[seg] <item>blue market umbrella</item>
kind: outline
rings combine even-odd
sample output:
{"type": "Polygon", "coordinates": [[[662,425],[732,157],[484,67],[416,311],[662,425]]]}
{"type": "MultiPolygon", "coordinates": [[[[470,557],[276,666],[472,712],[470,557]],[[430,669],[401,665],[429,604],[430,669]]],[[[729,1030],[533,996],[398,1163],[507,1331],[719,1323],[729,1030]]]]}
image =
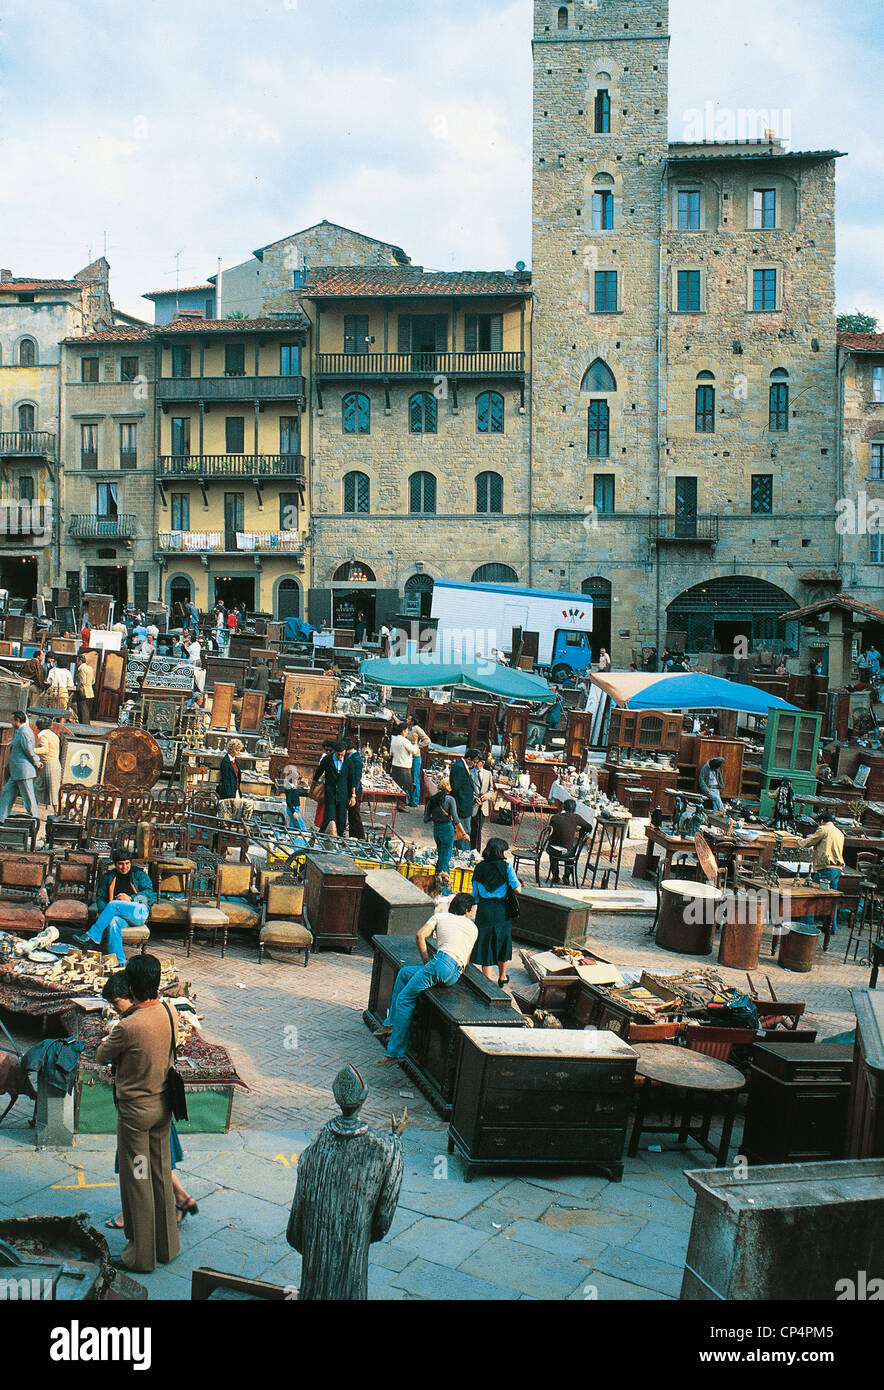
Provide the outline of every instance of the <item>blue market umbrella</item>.
{"type": "Polygon", "coordinates": [[[625,701],[625,707],[636,710],[671,710],[728,709],[765,716],[770,709],[796,711],[797,707],[770,693],[752,686],[698,673],[662,675],[625,701]]]}

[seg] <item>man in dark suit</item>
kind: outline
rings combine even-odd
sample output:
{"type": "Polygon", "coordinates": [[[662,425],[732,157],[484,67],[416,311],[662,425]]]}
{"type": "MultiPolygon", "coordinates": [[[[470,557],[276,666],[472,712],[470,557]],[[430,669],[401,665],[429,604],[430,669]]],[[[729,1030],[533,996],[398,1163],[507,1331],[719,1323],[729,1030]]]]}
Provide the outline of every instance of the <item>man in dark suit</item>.
{"type": "Polygon", "coordinates": [[[363,760],[354,740],[348,737],[343,743],[350,796],[348,803],[348,827],[350,836],[362,839],[366,835],[361,815],[363,760]]]}
{"type": "Polygon", "coordinates": [[[355,793],[351,791],[349,770],[346,765],[342,742],[335,742],[331,750],[321,759],[314,776],[311,796],[316,791],[321,780],[324,784],[324,812],[320,831],[325,832],[334,821],[338,836],[346,833],[349,806],[352,795],[355,805],[355,793]]]}
{"type": "Polygon", "coordinates": [[[468,749],[464,755],[460,756],[452,763],[450,775],[451,793],[456,803],[459,821],[466,834],[470,835],[475,791],[475,786],[471,774],[470,766],[479,755],[476,749],[468,749]]]}

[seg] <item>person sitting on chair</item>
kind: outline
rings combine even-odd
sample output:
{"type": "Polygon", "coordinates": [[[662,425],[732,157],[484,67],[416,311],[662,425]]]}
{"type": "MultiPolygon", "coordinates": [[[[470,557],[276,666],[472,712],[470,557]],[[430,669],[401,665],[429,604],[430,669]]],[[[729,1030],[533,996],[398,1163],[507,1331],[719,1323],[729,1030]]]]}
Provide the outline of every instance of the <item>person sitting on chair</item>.
{"type": "Polygon", "coordinates": [[[96,898],[97,918],[87,932],[75,941],[87,950],[101,948],[106,934],[105,953],[115,955],[121,966],[126,964],[122,935],[123,926],[142,926],[147,922],[151,907],[157,899],[149,878],[143,870],[132,865],[131,855],[128,850],[118,849],[113,853],[113,867],[103,875],[96,898]]]}
{"type": "Polygon", "coordinates": [[[548,849],[552,885],[558,885],[560,881],[559,873],[561,860],[571,853],[582,828],[582,823],[576,813],[576,801],[570,798],[564,802],[562,811],[551,816],[550,827],[552,834],[548,849]]]}

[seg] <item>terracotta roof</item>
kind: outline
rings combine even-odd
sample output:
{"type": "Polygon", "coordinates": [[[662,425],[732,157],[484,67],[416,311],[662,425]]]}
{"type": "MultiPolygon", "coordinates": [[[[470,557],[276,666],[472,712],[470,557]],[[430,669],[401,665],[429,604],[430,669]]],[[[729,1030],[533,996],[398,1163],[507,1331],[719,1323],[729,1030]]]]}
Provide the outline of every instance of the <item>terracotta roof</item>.
{"type": "Polygon", "coordinates": [[[209,283],[204,283],[195,285],[170,289],[165,289],[143,293],[142,297],[149,299],[156,299],[160,297],[173,296],[177,294],[183,294],[207,291],[214,291],[214,285],[209,283]]]}
{"type": "Polygon", "coordinates": [[[343,267],[315,271],[301,291],[306,298],[359,297],[396,297],[465,296],[483,297],[500,295],[525,297],[531,294],[530,274],[526,272],[483,271],[425,272],[422,267],[386,268],[343,267]]]}
{"type": "Polygon", "coordinates": [[[106,342],[110,343],[119,342],[152,340],[156,335],[156,330],[150,327],[120,326],[111,329],[99,330],[83,335],[69,337],[61,341],[67,344],[77,345],[106,342]]]}
{"type": "Polygon", "coordinates": [[[293,314],[278,318],[264,317],[252,319],[207,319],[196,317],[184,317],[156,327],[155,331],[159,336],[171,333],[183,333],[198,334],[215,332],[229,334],[275,331],[284,332],[305,327],[308,320],[301,314],[293,314]]]}
{"type": "Polygon", "coordinates": [[[746,142],[699,142],[695,145],[688,142],[669,143],[669,158],[671,162],[681,162],[717,159],[740,160],[798,160],[803,159],[826,160],[846,157],[846,152],[834,150],[817,150],[795,151],[769,145],[766,141],[760,143],[757,151],[747,151],[736,148],[746,142]]]}
{"type": "Polygon", "coordinates": [[[82,289],[84,281],[69,280],[41,280],[25,278],[13,278],[0,281],[0,292],[7,293],[35,292],[82,289]]]}
{"type": "Polygon", "coordinates": [[[856,599],[846,593],[840,593],[829,598],[820,600],[810,605],[780,615],[780,621],[789,621],[800,620],[830,611],[831,609],[836,608],[870,618],[879,622],[884,622],[884,610],[856,599]]]}
{"type": "Polygon", "coordinates": [[[859,351],[876,352],[884,351],[884,333],[870,333],[838,332],[837,337],[838,345],[859,351]]]}

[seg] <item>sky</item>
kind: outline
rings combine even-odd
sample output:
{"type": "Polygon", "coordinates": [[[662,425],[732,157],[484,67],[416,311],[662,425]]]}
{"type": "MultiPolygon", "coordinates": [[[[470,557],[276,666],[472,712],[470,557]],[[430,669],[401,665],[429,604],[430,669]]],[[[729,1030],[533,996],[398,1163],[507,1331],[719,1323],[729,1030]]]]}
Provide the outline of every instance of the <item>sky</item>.
{"type": "MultiPolygon", "coordinates": [[[[18,274],[64,278],[107,249],[113,297],[120,309],[153,320],[144,291],[176,287],[191,284],[247,258],[254,249],[325,218],[403,247],[415,263],[437,269],[506,269],[531,260],[531,0],[399,0],[148,0],[0,0],[0,264],[18,274]]],[[[850,155],[837,165],[838,312],[862,309],[884,321],[884,154],[880,77],[884,55],[883,0],[738,0],[670,0],[670,137],[690,136],[690,111],[770,110],[794,149],[840,149],[850,155]]]]}

